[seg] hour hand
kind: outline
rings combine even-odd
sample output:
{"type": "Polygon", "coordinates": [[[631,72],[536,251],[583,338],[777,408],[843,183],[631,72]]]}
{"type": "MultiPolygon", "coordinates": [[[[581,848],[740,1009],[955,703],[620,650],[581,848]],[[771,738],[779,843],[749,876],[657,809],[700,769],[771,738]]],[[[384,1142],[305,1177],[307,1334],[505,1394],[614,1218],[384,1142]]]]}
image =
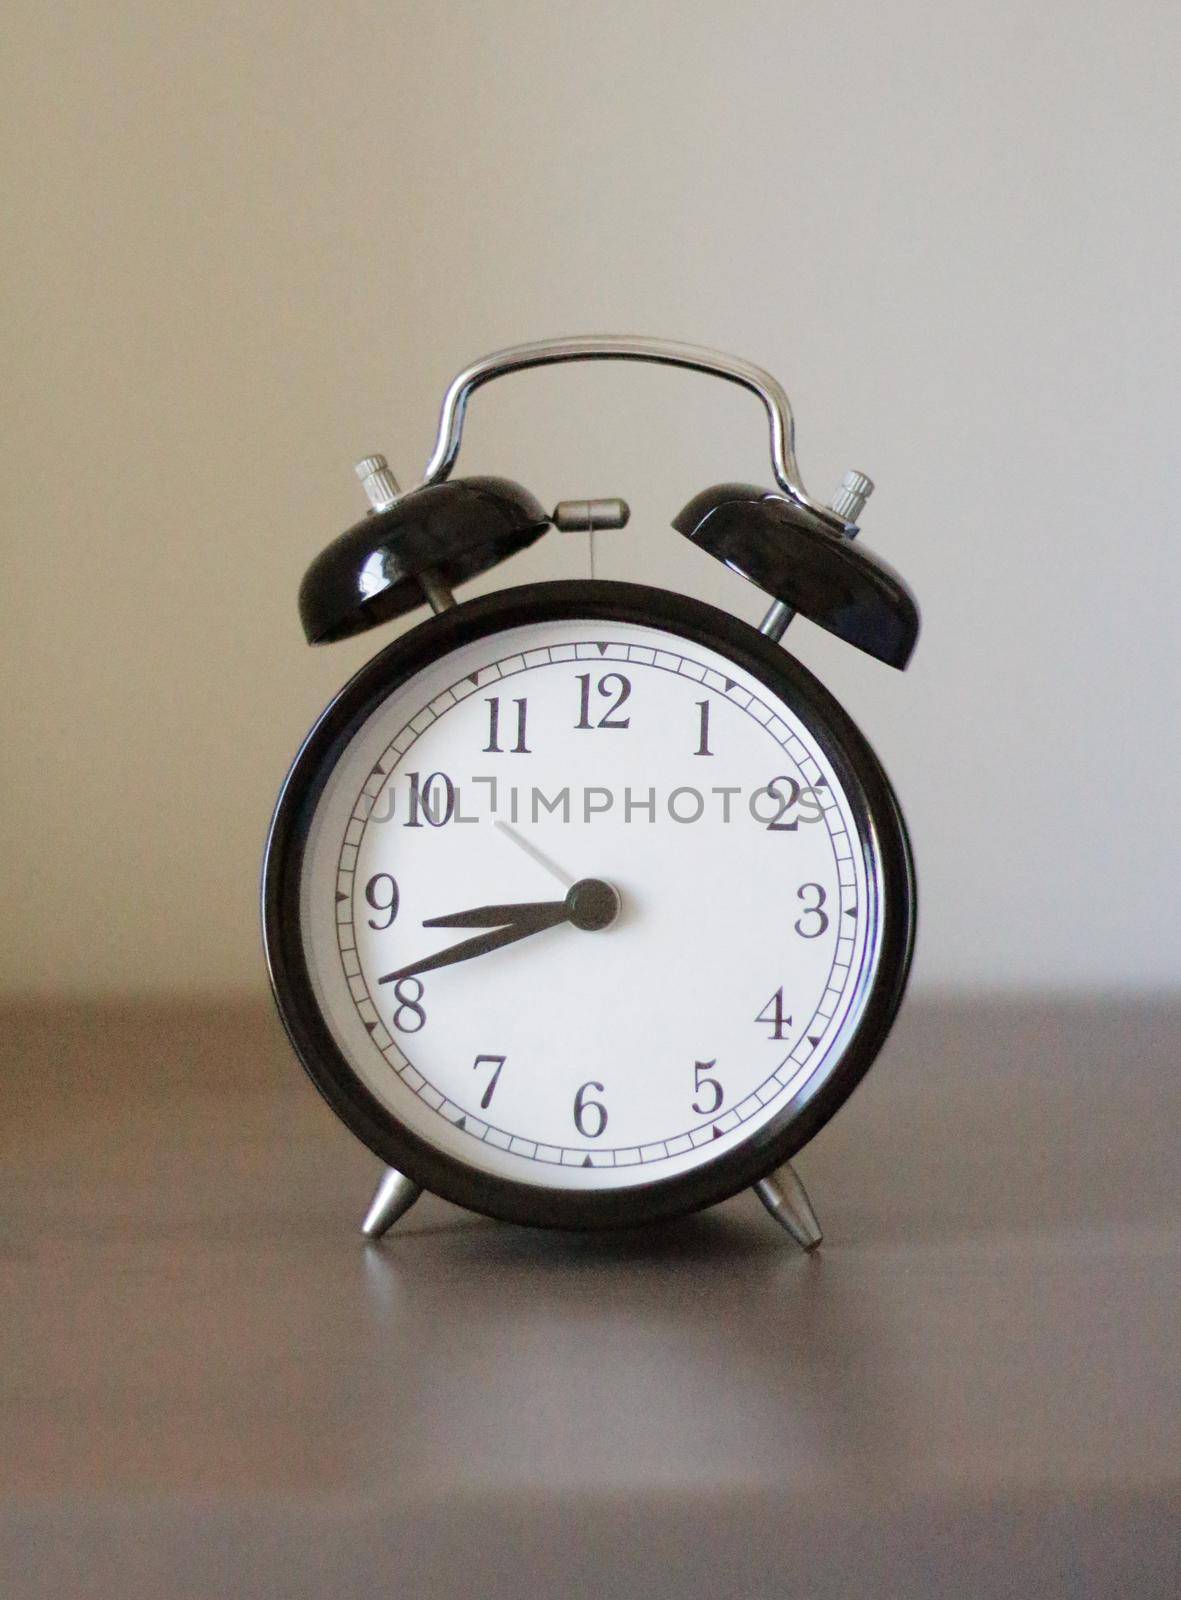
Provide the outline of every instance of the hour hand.
{"type": "Polygon", "coordinates": [[[566,913],[566,901],[561,900],[485,906],[424,920],[423,927],[484,928],[518,926],[538,920],[546,921],[553,912],[566,913]]]}

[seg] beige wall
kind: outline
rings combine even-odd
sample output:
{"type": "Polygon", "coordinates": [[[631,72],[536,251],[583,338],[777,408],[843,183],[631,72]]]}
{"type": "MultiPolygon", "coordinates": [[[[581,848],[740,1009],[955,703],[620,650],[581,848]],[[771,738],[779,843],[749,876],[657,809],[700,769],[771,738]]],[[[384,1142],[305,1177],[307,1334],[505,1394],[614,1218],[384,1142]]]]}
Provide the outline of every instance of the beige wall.
{"type": "MultiPolygon", "coordinates": [[[[2,105],[8,161],[4,507],[4,986],[17,990],[193,989],[261,983],[254,899],[261,840],[284,765],[322,702],[391,631],[320,652],[302,646],[293,602],[305,561],[361,510],[351,460],[384,448],[405,482],[422,470],[444,382],[467,359],[500,345],[560,331],[643,331],[715,345],[768,364],[794,397],[805,481],[824,494],[849,464],[878,478],[865,533],[916,585],[927,625],[913,670],[899,677],[800,624],[791,644],[833,686],[882,752],[912,818],[925,894],[918,982],[931,986],[1154,986],[1181,978],[1174,908],[1181,854],[1177,825],[1178,363],[1179,12],[1173,3],[735,0],[728,4],[215,4],[212,0],[19,4],[10,10],[2,105]]],[[[620,493],[633,501],[632,527],[601,544],[605,575],[674,585],[756,617],[758,596],[667,531],[670,514],[717,477],[767,478],[762,419],[750,398],[681,374],[601,367],[521,376],[475,401],[463,464],[517,475],[543,498],[620,493]]],[[[584,572],[585,545],[552,537],[481,586],[584,572]]]]}

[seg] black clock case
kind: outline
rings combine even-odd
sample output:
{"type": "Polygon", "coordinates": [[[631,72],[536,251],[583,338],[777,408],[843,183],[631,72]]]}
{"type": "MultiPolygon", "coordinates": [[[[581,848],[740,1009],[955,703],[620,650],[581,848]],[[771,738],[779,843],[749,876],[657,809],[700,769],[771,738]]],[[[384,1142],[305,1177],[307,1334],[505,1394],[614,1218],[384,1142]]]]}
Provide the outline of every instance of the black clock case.
{"type": "Polygon", "coordinates": [[[468,1209],[515,1223],[570,1229],[620,1228],[680,1215],[720,1202],[767,1176],[805,1145],[852,1093],[882,1048],[898,1010],[909,974],[916,924],[916,882],[907,828],[889,780],[868,742],[833,696],[793,657],[748,624],[710,605],[651,587],[604,581],[558,581],[506,589],[431,617],[370,659],[330,703],[306,737],[280,793],[266,844],[262,886],[262,923],[267,963],[278,1012],[297,1056],[330,1107],[375,1154],[429,1191],[468,1209]],[[472,641],[531,621],[579,619],[658,626],[721,653],[801,711],[849,796],[861,840],[875,841],[879,902],[878,957],[859,1006],[846,1021],[838,1065],[810,1095],[806,1086],[777,1117],[723,1156],[681,1175],[603,1192],[557,1190],[495,1177],[442,1153],[400,1124],[357,1079],[316,1004],[303,952],[299,916],[299,888],[303,852],[318,799],[330,774],[356,730],[389,693],[432,661],[472,641]]]}

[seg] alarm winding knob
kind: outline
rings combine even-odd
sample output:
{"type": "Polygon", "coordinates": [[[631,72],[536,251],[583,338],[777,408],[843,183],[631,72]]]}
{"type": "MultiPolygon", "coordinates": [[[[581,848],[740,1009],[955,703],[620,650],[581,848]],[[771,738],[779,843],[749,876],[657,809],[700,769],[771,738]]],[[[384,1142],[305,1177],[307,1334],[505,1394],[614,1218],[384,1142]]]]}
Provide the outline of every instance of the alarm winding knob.
{"type": "Polygon", "coordinates": [[[848,524],[856,524],[863,508],[874,490],[874,483],[868,476],[854,469],[849,469],[844,475],[840,484],[830,503],[831,509],[848,524]]]}
{"type": "Polygon", "coordinates": [[[384,455],[375,454],[364,458],[356,463],[355,471],[374,511],[383,511],[388,509],[399,499],[401,491],[384,455]]]}

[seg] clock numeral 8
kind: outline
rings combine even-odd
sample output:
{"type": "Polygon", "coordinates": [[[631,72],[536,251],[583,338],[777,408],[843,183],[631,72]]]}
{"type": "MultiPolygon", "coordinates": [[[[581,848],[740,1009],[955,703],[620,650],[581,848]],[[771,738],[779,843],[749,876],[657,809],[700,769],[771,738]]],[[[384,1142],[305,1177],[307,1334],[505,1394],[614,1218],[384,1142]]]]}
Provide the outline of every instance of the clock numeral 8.
{"type": "Polygon", "coordinates": [[[407,1033],[418,1033],[426,1023],[426,1013],[421,1003],[424,993],[424,985],[416,976],[400,979],[394,986],[394,996],[399,1003],[392,1017],[393,1026],[399,1031],[407,1033]],[[415,1019],[412,1023],[401,1020],[404,1013],[415,1019]],[[411,984],[414,986],[414,994],[409,993],[411,984]]]}
{"type": "Polygon", "coordinates": [[[608,1121],[608,1114],[605,1105],[596,1100],[586,1098],[588,1090],[604,1091],[603,1082],[591,1081],[581,1086],[575,1097],[573,1110],[574,1122],[579,1134],[588,1138],[597,1138],[604,1132],[608,1121]]]}

